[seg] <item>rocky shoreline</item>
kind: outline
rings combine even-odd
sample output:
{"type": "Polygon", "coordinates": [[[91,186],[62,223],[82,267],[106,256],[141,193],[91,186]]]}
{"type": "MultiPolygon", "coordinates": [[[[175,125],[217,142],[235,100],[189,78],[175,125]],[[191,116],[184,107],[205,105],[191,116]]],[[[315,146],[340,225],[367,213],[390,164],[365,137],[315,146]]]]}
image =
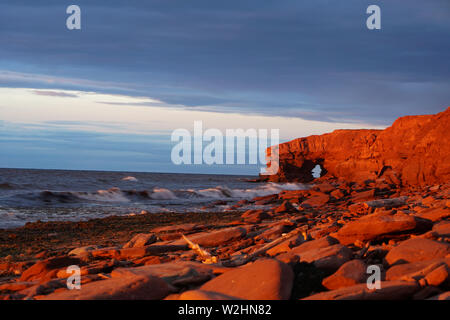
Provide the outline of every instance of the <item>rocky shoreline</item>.
{"type": "Polygon", "coordinates": [[[156,215],[146,214],[127,217],[111,217],[83,222],[48,223],[30,223],[21,228],[0,231],[2,256],[0,264],[0,298],[5,299],[182,299],[258,299],[450,299],[450,183],[412,189],[399,187],[382,181],[367,181],[363,184],[349,183],[334,179],[319,179],[309,190],[287,191],[238,203],[233,208],[242,210],[251,205],[264,205],[271,208],[263,210],[232,211],[227,213],[156,215]],[[69,276],[65,269],[71,265],[78,265],[81,269],[82,290],[68,290],[66,283],[69,276]],[[378,266],[381,271],[381,289],[367,289],[367,266],[378,266]]]}
{"type": "Polygon", "coordinates": [[[228,212],[139,214],[125,217],[111,217],[80,222],[64,222],[30,223],[21,228],[0,231],[0,299],[69,300],[137,299],[172,300],[350,300],[394,300],[415,299],[450,300],[450,153],[448,141],[450,113],[449,109],[436,115],[402,117],[386,130],[339,130],[329,134],[299,139],[280,145],[280,171],[267,179],[271,181],[289,181],[312,182],[307,190],[286,191],[233,204],[228,212]],[[78,266],[81,276],[81,289],[69,290],[67,284],[73,275],[68,266],[78,266]],[[313,180],[311,170],[316,163],[323,166],[322,177],[313,180]]]}

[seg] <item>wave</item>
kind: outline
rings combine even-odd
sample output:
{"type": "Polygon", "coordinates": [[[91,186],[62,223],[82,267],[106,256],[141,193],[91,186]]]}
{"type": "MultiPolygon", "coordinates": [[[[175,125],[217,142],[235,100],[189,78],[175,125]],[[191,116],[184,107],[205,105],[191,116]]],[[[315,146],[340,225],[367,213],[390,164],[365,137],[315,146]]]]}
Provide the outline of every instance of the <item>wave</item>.
{"type": "Polygon", "coordinates": [[[128,176],[121,179],[123,181],[138,182],[138,179],[132,176],[128,176]]]}
{"type": "Polygon", "coordinates": [[[201,200],[240,199],[247,199],[279,193],[284,190],[299,190],[306,189],[305,185],[297,183],[278,184],[276,183],[267,183],[254,188],[242,189],[233,189],[223,186],[218,186],[213,188],[199,189],[170,190],[166,188],[155,187],[151,190],[122,190],[116,187],[105,190],[99,190],[91,192],[83,191],[51,191],[47,190],[43,191],[18,194],[11,196],[16,201],[23,201],[27,202],[50,204],[58,203],[62,204],[81,203],[128,203],[171,200],[193,200],[197,199],[201,200]]]}

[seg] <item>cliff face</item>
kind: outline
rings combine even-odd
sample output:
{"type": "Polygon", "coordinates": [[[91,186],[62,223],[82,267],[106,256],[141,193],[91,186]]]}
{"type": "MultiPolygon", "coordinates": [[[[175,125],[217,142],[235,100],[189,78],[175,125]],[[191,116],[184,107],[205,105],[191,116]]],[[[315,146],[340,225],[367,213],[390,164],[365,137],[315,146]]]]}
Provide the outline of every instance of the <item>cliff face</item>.
{"type": "MultiPolygon", "coordinates": [[[[277,174],[265,178],[272,182],[290,181],[308,182],[314,180],[311,171],[318,163],[322,168],[321,176],[339,178],[348,181],[354,181],[359,182],[370,179],[383,179],[390,183],[394,183],[398,185],[421,185],[448,182],[450,178],[450,106],[446,111],[433,115],[407,116],[397,119],[392,126],[382,130],[337,130],[331,133],[300,138],[279,145],[279,170],[277,174]]],[[[271,155],[270,147],[266,154],[271,155]]]]}

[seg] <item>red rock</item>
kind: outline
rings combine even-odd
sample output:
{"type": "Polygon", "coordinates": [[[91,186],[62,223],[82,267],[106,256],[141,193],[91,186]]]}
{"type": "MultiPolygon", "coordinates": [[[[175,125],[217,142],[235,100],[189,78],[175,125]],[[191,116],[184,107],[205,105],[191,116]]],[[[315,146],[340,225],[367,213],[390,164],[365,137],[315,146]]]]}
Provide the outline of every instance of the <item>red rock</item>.
{"type": "Polygon", "coordinates": [[[427,239],[418,238],[414,238],[401,242],[400,244],[389,251],[385,258],[388,264],[393,265],[398,263],[402,263],[415,262],[443,258],[450,253],[450,245],[448,244],[435,241],[427,239]]]}
{"type": "Polygon", "coordinates": [[[328,247],[332,245],[340,243],[336,239],[329,236],[320,239],[309,241],[307,241],[296,247],[292,248],[292,253],[293,253],[300,256],[305,252],[316,249],[321,248],[328,247]]]}
{"type": "Polygon", "coordinates": [[[371,189],[371,190],[359,192],[352,194],[351,200],[355,203],[364,201],[373,200],[375,196],[375,189],[371,189]]]}
{"type": "Polygon", "coordinates": [[[241,215],[241,219],[242,217],[244,220],[244,221],[252,223],[259,223],[264,220],[270,218],[270,216],[266,211],[262,210],[258,209],[260,210],[248,210],[241,215]]]}
{"type": "MultiPolygon", "coordinates": [[[[187,236],[191,241],[203,247],[213,247],[229,243],[237,240],[243,238],[246,234],[246,229],[239,227],[232,227],[219,230],[205,232],[194,234],[187,236]]],[[[181,239],[171,244],[176,245],[185,243],[184,239],[181,239]]]]}
{"type": "Polygon", "coordinates": [[[29,268],[23,272],[20,278],[20,281],[24,281],[43,280],[48,273],[53,272],[52,276],[56,277],[56,272],[57,274],[58,269],[70,266],[71,265],[83,265],[83,263],[80,259],[66,256],[51,258],[37,262],[29,268]]]}
{"type": "Polygon", "coordinates": [[[143,276],[147,277],[151,276],[155,276],[160,278],[171,284],[179,284],[183,282],[189,282],[196,283],[203,282],[210,279],[213,275],[214,271],[214,266],[193,262],[181,261],[179,262],[174,262],[130,268],[120,268],[114,269],[111,273],[112,278],[119,278],[133,276],[143,276]]]}
{"type": "Polygon", "coordinates": [[[351,222],[343,226],[337,233],[337,237],[342,244],[351,244],[358,240],[363,241],[378,240],[383,239],[392,235],[397,235],[403,233],[423,232],[427,230],[431,229],[431,223],[428,221],[404,214],[400,213],[394,215],[390,215],[375,213],[351,222]]]}
{"type": "Polygon", "coordinates": [[[292,248],[297,246],[304,242],[304,239],[302,235],[297,235],[295,236],[290,238],[284,241],[272,248],[265,252],[270,256],[274,256],[280,253],[282,253],[290,251],[291,249],[292,248]]]}
{"type": "Polygon", "coordinates": [[[329,290],[333,290],[354,285],[365,282],[367,276],[366,269],[367,269],[366,265],[363,261],[359,260],[352,260],[345,263],[333,274],[322,281],[322,285],[329,290]]]}
{"type": "Polygon", "coordinates": [[[325,182],[323,183],[322,183],[314,185],[313,190],[318,190],[323,193],[329,193],[335,190],[335,187],[329,183],[325,182]]]}
{"type": "Polygon", "coordinates": [[[381,289],[367,289],[367,284],[359,284],[354,286],[341,288],[339,289],[315,294],[302,300],[403,300],[412,297],[420,288],[415,282],[397,281],[381,281],[381,289]]]}
{"type": "Polygon", "coordinates": [[[200,290],[188,290],[190,291],[183,292],[178,298],[178,300],[240,300],[238,298],[220,293],[216,292],[200,290]]]}
{"type": "Polygon", "coordinates": [[[291,292],[294,276],[293,272],[289,266],[279,261],[271,259],[260,259],[253,263],[248,264],[234,269],[209,281],[200,287],[201,290],[217,292],[223,294],[235,297],[240,299],[257,300],[284,300],[289,299],[291,292]]]}
{"type": "MultiPolygon", "coordinates": [[[[405,185],[418,185],[446,183],[450,180],[450,144],[442,142],[443,137],[447,136],[450,129],[450,108],[442,112],[434,115],[408,116],[397,119],[392,126],[383,130],[336,130],[331,133],[296,139],[279,145],[279,169],[276,175],[261,178],[274,182],[285,181],[293,181],[308,182],[314,179],[311,171],[317,164],[321,165],[325,178],[336,177],[349,181],[359,181],[383,179],[387,182],[405,185]]],[[[267,156],[271,155],[272,146],[267,151],[267,156]]]]}
{"type": "Polygon", "coordinates": [[[425,279],[428,285],[433,286],[439,286],[444,283],[447,283],[450,278],[450,274],[448,266],[444,264],[432,271],[425,276],[425,279]]]}
{"type": "MultiPolygon", "coordinates": [[[[336,270],[346,262],[352,258],[352,251],[348,248],[339,244],[326,247],[310,250],[303,252],[299,255],[300,259],[300,262],[304,262],[313,263],[317,268],[329,270],[336,270]]],[[[290,252],[294,253],[294,249],[290,252]]]]}
{"type": "Polygon", "coordinates": [[[450,291],[448,291],[443,293],[442,293],[432,297],[427,300],[450,300],[450,291]]]}
{"type": "Polygon", "coordinates": [[[188,224],[172,225],[162,227],[158,227],[151,230],[155,233],[166,232],[176,232],[174,231],[181,232],[188,232],[197,230],[203,228],[203,226],[197,224],[191,223],[186,223],[188,224]]]}
{"type": "Polygon", "coordinates": [[[312,196],[306,200],[301,203],[302,208],[303,207],[307,207],[311,206],[312,207],[316,207],[321,206],[325,204],[330,200],[330,196],[324,193],[320,193],[322,194],[316,194],[312,196]]]}
{"type": "MultiPolygon", "coordinates": [[[[386,275],[385,277],[387,281],[397,280],[401,280],[403,278],[410,278],[414,275],[420,274],[422,271],[434,265],[440,265],[445,264],[450,265],[450,258],[445,259],[438,259],[422,261],[415,262],[395,265],[391,267],[386,271],[386,275]]],[[[423,272],[421,274],[425,275],[423,272]]]]}
{"type": "Polygon", "coordinates": [[[426,219],[433,221],[433,222],[448,218],[450,217],[450,209],[448,208],[435,208],[433,209],[425,210],[416,215],[416,216],[426,219]]]}
{"type": "Polygon", "coordinates": [[[436,233],[439,237],[450,237],[450,221],[443,221],[439,223],[438,223],[433,226],[432,231],[436,233]]]}
{"type": "Polygon", "coordinates": [[[166,282],[156,277],[130,276],[129,277],[119,278],[115,278],[92,282],[81,286],[81,290],[67,290],[53,293],[44,297],[43,300],[155,300],[164,298],[169,292],[169,288],[166,282]]]}
{"type": "Polygon", "coordinates": [[[285,200],[280,206],[274,208],[274,213],[277,214],[287,213],[292,212],[296,212],[297,210],[289,201],[285,200]]]}
{"type": "Polygon", "coordinates": [[[346,195],[340,190],[339,189],[332,191],[330,194],[332,197],[338,200],[344,197],[346,195]]]}
{"type": "Polygon", "coordinates": [[[157,241],[157,237],[153,234],[147,234],[141,233],[136,235],[133,238],[123,246],[123,248],[143,247],[151,244],[157,241]]]}

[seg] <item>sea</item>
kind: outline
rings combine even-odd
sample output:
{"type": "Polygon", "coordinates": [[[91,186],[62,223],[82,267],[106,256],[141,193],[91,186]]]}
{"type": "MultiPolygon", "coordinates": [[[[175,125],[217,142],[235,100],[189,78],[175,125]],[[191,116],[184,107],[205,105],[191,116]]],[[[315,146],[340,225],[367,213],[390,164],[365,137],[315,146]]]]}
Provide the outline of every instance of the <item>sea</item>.
{"type": "Polygon", "coordinates": [[[129,172],[22,169],[0,169],[0,228],[6,229],[22,226],[28,222],[43,221],[78,221],[115,215],[134,215],[144,213],[226,211],[239,200],[279,193],[284,190],[304,190],[308,186],[298,183],[277,183],[251,182],[258,177],[253,176],[165,173],[129,172]]]}

